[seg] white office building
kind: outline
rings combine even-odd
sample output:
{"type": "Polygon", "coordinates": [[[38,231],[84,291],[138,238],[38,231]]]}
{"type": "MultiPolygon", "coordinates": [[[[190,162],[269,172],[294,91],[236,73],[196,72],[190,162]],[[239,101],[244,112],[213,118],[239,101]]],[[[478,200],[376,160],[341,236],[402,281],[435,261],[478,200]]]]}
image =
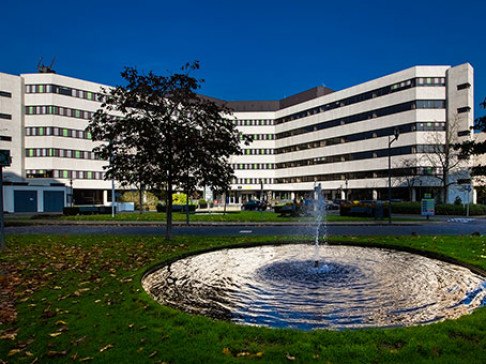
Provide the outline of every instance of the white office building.
{"type": "MultiPolygon", "coordinates": [[[[387,199],[388,173],[391,172],[393,198],[418,200],[426,193],[438,194],[444,164],[440,162],[446,144],[458,142],[473,137],[470,129],[473,124],[473,70],[469,63],[457,66],[417,66],[339,91],[318,87],[277,101],[222,101],[234,110],[235,123],[242,133],[252,135],[254,140],[250,146],[243,146],[243,155],[233,156],[230,161],[236,171],[229,197],[230,203],[239,204],[246,200],[264,197],[273,200],[310,195],[319,183],[328,199],[387,199]]],[[[0,149],[9,150],[12,157],[12,165],[3,168],[4,198],[5,211],[59,211],[64,205],[77,204],[108,204],[111,199],[111,181],[104,181],[103,167],[107,162],[96,158],[92,151],[95,144],[85,130],[92,115],[100,106],[97,97],[104,85],[50,73],[25,74],[17,76],[0,73],[0,149]]],[[[465,188],[455,182],[468,178],[467,168],[473,160],[454,160],[447,169],[448,201],[453,201],[459,196],[463,201],[465,188]]]]}

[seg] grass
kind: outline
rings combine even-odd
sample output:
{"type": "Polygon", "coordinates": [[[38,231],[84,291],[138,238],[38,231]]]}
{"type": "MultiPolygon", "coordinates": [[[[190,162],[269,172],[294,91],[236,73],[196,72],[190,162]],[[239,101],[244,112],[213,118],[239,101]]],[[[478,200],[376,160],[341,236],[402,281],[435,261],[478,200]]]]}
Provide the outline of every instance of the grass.
{"type": "MultiPolygon", "coordinates": [[[[153,264],[189,252],[228,245],[228,240],[223,238],[180,237],[169,243],[157,238],[98,236],[32,236],[8,236],[6,252],[0,255],[1,280],[0,285],[3,300],[0,304],[0,362],[17,363],[51,362],[128,363],[230,363],[250,362],[267,363],[293,362],[298,363],[400,363],[423,362],[458,363],[462,362],[475,363],[483,362],[486,349],[486,307],[480,308],[473,313],[456,320],[409,328],[301,332],[293,330],[276,330],[235,325],[198,316],[192,316],[157,304],[141,289],[140,278],[144,271],[153,264]]],[[[417,236],[405,237],[344,238],[356,242],[386,244],[409,247],[444,254],[486,270],[486,244],[481,237],[417,236]]],[[[275,241],[278,237],[258,238],[231,238],[231,244],[275,241]]]]}
{"type": "MultiPolygon", "coordinates": [[[[301,217],[283,216],[272,212],[238,211],[237,212],[217,213],[207,214],[209,213],[203,213],[190,214],[190,223],[205,222],[315,222],[316,216],[301,217]]],[[[164,223],[166,219],[166,213],[151,212],[141,214],[139,213],[124,213],[116,214],[114,218],[109,214],[92,215],[60,216],[36,215],[29,217],[6,216],[6,221],[26,221],[40,219],[47,219],[67,221],[136,221],[164,223]]],[[[325,218],[329,222],[364,221],[376,221],[372,218],[342,216],[330,214],[325,218]]],[[[182,222],[186,221],[186,213],[173,213],[173,221],[182,222]]],[[[425,221],[419,216],[415,218],[394,217],[394,220],[401,221],[425,221]]]]}

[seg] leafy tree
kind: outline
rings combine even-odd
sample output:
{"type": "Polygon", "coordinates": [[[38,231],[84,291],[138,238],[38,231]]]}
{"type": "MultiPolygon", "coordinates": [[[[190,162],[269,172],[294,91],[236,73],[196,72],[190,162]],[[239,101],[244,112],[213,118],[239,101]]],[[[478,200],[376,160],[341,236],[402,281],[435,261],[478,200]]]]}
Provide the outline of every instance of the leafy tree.
{"type": "MultiPolygon", "coordinates": [[[[461,156],[466,157],[476,156],[486,154],[486,139],[482,141],[469,140],[464,142],[460,144],[455,145],[455,149],[460,150],[461,156]]],[[[486,132],[486,115],[478,118],[475,121],[473,129],[482,132],[486,132]]],[[[473,166],[471,171],[473,176],[486,176],[486,166],[479,164],[480,165],[473,166]]],[[[483,102],[480,104],[483,109],[486,109],[486,97],[483,102]]]]}
{"type": "Polygon", "coordinates": [[[114,177],[124,185],[138,184],[165,190],[167,213],[166,239],[170,240],[172,236],[172,195],[175,190],[188,190],[190,185],[209,185],[225,190],[229,185],[234,172],[228,162],[229,156],[233,154],[241,154],[240,139],[248,143],[250,139],[238,133],[229,117],[231,113],[229,109],[197,94],[202,81],[189,75],[200,67],[197,61],[181,68],[181,72],[162,77],[151,72],[146,75],[141,74],[134,68],[126,67],[121,74],[128,84],[104,91],[107,95],[100,109],[94,115],[87,129],[91,132],[93,140],[106,141],[93,150],[104,159],[111,159],[110,165],[106,166],[106,178],[114,177]]]}

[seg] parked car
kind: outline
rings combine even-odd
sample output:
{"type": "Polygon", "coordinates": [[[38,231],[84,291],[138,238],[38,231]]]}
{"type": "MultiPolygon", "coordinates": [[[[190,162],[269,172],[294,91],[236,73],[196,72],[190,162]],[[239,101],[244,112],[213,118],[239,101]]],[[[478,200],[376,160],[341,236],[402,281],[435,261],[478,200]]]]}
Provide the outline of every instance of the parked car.
{"type": "Polygon", "coordinates": [[[257,211],[262,211],[266,210],[267,206],[267,204],[265,201],[261,202],[257,200],[252,200],[244,203],[241,208],[246,211],[254,211],[259,210],[257,211]]]}

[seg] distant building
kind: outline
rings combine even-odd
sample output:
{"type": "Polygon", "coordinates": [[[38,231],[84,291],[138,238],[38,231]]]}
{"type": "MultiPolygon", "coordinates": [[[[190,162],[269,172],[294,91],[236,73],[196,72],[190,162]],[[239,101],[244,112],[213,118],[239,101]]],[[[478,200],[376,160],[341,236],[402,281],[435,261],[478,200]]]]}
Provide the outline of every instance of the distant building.
{"type": "MultiPolygon", "coordinates": [[[[231,157],[231,162],[236,172],[228,198],[230,203],[239,204],[246,200],[261,198],[262,191],[266,199],[277,200],[312,194],[318,183],[328,198],[387,199],[388,173],[388,142],[398,127],[400,136],[390,147],[392,158],[393,198],[420,199],[425,192],[437,194],[441,169],[432,147],[452,139],[456,142],[474,137],[469,130],[473,123],[473,69],[468,63],[454,67],[444,66],[417,66],[336,92],[321,86],[277,101],[218,101],[234,109],[235,124],[242,133],[253,135],[254,141],[250,146],[243,146],[243,155],[231,157]]],[[[4,168],[5,210],[9,212],[59,210],[73,202],[77,204],[110,204],[111,181],[104,181],[103,167],[107,162],[96,158],[92,151],[95,144],[85,129],[92,115],[100,106],[97,96],[104,85],[50,73],[26,74],[16,76],[0,73],[0,149],[9,149],[12,156],[12,166],[4,168]]],[[[471,160],[461,162],[449,175],[450,182],[466,176],[471,160]]],[[[464,189],[456,184],[450,184],[448,200],[453,201],[464,189]]]]}

